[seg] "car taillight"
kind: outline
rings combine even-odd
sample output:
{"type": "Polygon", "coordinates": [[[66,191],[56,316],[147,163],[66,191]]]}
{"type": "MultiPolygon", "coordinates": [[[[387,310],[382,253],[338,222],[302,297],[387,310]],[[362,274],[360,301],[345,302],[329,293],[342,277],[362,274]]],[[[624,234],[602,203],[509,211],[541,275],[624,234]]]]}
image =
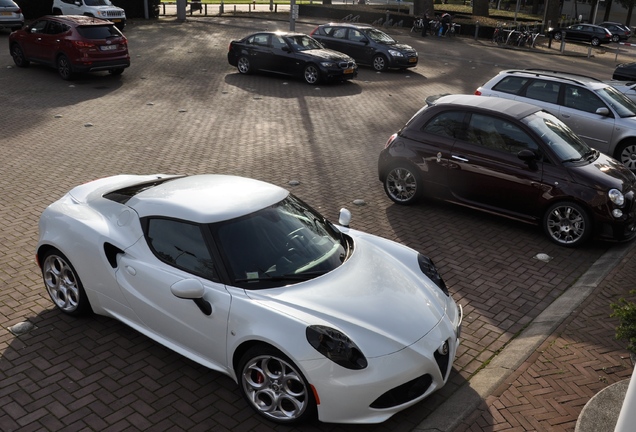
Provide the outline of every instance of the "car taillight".
{"type": "Polygon", "coordinates": [[[317,26],[315,29],[311,31],[310,35],[311,35],[313,36],[315,32],[319,29],[318,28],[317,26]]]}
{"type": "Polygon", "coordinates": [[[83,41],[79,40],[73,40],[72,43],[74,45],[78,48],[94,48],[96,47],[94,43],[90,42],[83,41]]]}
{"type": "Polygon", "coordinates": [[[388,148],[395,139],[396,139],[398,135],[397,133],[393,133],[395,134],[391,135],[387,142],[386,141],[385,148],[388,148]]]}
{"type": "Polygon", "coordinates": [[[474,94],[475,95],[482,95],[482,92],[478,89],[477,89],[474,94]]]}
{"type": "Polygon", "coordinates": [[[228,49],[228,51],[232,51],[232,48],[233,42],[230,42],[228,49]]]}

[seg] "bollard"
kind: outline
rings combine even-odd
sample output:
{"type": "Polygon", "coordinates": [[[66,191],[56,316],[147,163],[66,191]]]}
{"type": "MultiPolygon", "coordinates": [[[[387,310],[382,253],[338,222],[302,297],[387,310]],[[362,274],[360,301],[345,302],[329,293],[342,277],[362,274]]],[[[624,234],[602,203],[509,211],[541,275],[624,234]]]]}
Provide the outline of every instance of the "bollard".
{"type": "Polygon", "coordinates": [[[476,21],[475,30],[475,34],[474,39],[476,40],[478,39],[479,25],[479,21],[476,21]]]}
{"type": "Polygon", "coordinates": [[[566,33],[565,31],[561,31],[561,41],[560,52],[563,53],[564,53],[565,47],[565,37],[566,33]]]}
{"type": "Polygon", "coordinates": [[[219,7],[219,13],[222,14],[224,13],[224,4],[223,0],[222,0],[219,7]]]}

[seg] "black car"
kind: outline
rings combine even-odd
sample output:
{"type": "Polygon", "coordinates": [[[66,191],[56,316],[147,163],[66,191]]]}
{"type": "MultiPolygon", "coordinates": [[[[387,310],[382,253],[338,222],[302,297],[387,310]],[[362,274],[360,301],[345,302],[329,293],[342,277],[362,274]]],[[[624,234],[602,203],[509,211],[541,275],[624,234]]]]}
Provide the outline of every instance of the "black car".
{"type": "Polygon", "coordinates": [[[632,33],[630,28],[620,23],[612,22],[603,22],[597,25],[608,29],[612,35],[612,42],[617,42],[624,41],[630,38],[632,33]]]}
{"type": "Polygon", "coordinates": [[[636,62],[632,62],[628,63],[624,63],[620,64],[616,67],[612,77],[612,79],[616,80],[627,81],[636,81],[636,62]]]}
{"type": "Polygon", "coordinates": [[[577,24],[562,28],[558,28],[549,32],[549,36],[555,40],[560,41],[562,37],[562,32],[564,31],[566,40],[582,42],[587,42],[594,46],[598,46],[602,44],[610,43],[612,40],[612,33],[607,29],[600,26],[589,24],[577,24]]]}
{"type": "Polygon", "coordinates": [[[343,81],[352,79],[357,76],[357,66],[354,59],[343,53],[324,48],[319,42],[307,35],[298,33],[274,32],[259,32],[248,36],[240,40],[231,41],[229,46],[228,57],[229,64],[236,67],[241,74],[247,74],[257,71],[269,72],[286,75],[301,77],[309,84],[315,84],[321,81],[343,81]]]}
{"type": "Polygon", "coordinates": [[[422,197],[427,196],[542,226],[551,241],[562,246],[578,246],[591,236],[616,241],[633,239],[636,235],[636,175],[619,162],[589,147],[567,126],[556,117],[534,105],[502,98],[464,95],[448,95],[435,100],[415,114],[400,131],[390,137],[378,160],[378,173],[388,197],[397,204],[412,204],[422,197]]]}
{"type": "Polygon", "coordinates": [[[359,24],[330,23],[318,26],[310,34],[326,47],[348,54],[360,64],[371,65],[376,71],[382,71],[392,68],[405,69],[417,66],[418,60],[418,52],[411,46],[399,43],[387,34],[369,25],[359,24]]]}

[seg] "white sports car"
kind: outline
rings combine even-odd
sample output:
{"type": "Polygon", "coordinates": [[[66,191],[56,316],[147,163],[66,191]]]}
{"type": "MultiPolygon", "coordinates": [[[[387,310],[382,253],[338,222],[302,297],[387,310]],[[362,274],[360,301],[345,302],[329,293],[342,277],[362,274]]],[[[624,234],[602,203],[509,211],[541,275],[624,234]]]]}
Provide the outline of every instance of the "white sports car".
{"type": "Polygon", "coordinates": [[[76,187],[42,213],[37,257],[45,285],[55,305],[66,314],[75,315],[92,312],[117,319],[188,358],[234,378],[249,405],[267,419],[281,423],[300,422],[317,416],[320,421],[343,423],[379,423],[428,396],[447,382],[459,342],[462,314],[430,259],[400,244],[348,228],[351,214],[343,208],[338,227],[281,187],[251,179],[220,175],[175,176],[161,175],[119,175],[98,180],[76,187]]]}

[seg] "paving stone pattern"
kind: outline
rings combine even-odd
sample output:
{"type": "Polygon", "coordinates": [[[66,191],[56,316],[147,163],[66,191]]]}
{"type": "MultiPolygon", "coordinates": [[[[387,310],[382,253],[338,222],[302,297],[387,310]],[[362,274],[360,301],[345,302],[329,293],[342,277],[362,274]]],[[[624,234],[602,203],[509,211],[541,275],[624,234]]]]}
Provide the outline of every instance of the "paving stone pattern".
{"type": "MultiPolygon", "coordinates": [[[[468,93],[505,67],[534,67],[575,68],[606,79],[613,68],[613,54],[584,59],[505,50],[466,39],[444,40],[418,37],[403,31],[395,35],[420,50],[420,66],[413,71],[377,73],[363,67],[354,83],[308,86],[299,80],[259,75],[241,76],[226,63],[228,42],[258,29],[286,29],[287,22],[243,18],[211,17],[178,22],[169,18],[151,22],[131,21],[127,29],[133,65],[119,78],[100,73],[83,76],[72,82],[62,81],[54,70],[35,65],[27,69],[15,68],[8,52],[8,33],[0,31],[0,245],[0,430],[5,431],[182,431],[276,431],[410,431],[588,269],[611,245],[594,242],[576,251],[551,244],[536,227],[433,201],[407,208],[391,205],[377,179],[377,156],[388,138],[422,106],[427,96],[442,93],[468,93]],[[39,213],[73,186],[107,175],[157,173],[225,173],[254,177],[286,187],[335,221],[340,208],[347,207],[353,212],[352,226],[415,247],[433,258],[465,313],[463,341],[449,384],[425,401],[379,425],[363,426],[320,424],[288,429],[262,421],[244,404],[233,381],[172,352],[108,317],[69,318],[55,310],[45,291],[34,258],[39,213]],[[6,329],[25,320],[37,327],[27,334],[15,336],[6,329]],[[553,258],[547,263],[533,258],[539,252],[553,258]],[[357,198],[366,201],[362,207],[352,203],[357,198]],[[288,186],[293,179],[301,185],[288,186]]],[[[595,390],[627,372],[625,362],[610,354],[617,346],[610,338],[599,335],[597,351],[606,357],[584,369],[607,378],[607,382],[590,377],[587,390],[574,396],[565,387],[560,402],[576,396],[572,409],[557,414],[569,420],[595,390]]],[[[540,364],[551,367],[555,359],[572,350],[593,351],[565,330],[542,354],[540,364]]],[[[507,401],[519,396],[515,386],[486,401],[491,407],[483,416],[520,427],[506,416],[507,401]]],[[[607,297],[588,322],[576,323],[577,328],[600,328],[607,315],[607,297]]],[[[300,22],[295,29],[309,33],[316,24],[300,22]]],[[[538,386],[554,385],[544,378],[538,386]]]]}

